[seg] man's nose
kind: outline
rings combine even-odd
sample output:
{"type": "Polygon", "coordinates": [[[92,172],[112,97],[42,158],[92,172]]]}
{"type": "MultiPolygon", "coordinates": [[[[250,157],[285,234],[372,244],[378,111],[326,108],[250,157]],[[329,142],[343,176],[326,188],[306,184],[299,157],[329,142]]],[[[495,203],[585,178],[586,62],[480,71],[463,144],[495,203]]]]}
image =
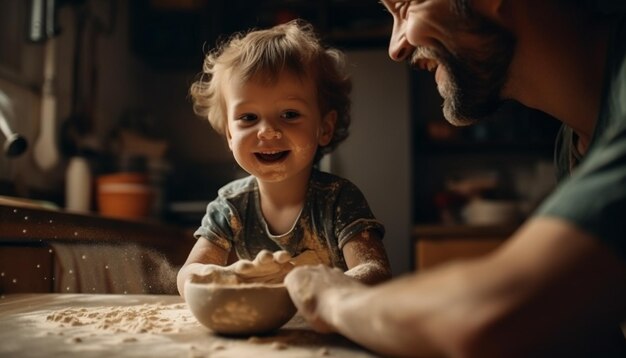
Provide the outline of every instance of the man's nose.
{"type": "Polygon", "coordinates": [[[262,124],[259,130],[257,135],[258,139],[265,140],[279,139],[282,138],[282,133],[279,128],[278,128],[270,123],[266,123],[262,124]]]}
{"type": "Polygon", "coordinates": [[[394,21],[393,29],[389,44],[389,56],[392,60],[400,62],[405,60],[410,55],[412,46],[406,39],[406,21],[394,21]]]}

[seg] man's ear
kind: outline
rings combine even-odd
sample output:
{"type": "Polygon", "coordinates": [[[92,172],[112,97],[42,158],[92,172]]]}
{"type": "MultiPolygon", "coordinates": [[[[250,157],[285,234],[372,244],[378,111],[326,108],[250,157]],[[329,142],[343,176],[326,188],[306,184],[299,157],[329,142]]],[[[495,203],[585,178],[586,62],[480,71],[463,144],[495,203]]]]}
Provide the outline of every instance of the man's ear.
{"type": "Polygon", "coordinates": [[[333,110],[327,113],[323,118],[318,139],[318,144],[321,146],[325,146],[329,144],[333,137],[336,123],[337,119],[337,111],[333,110]]]}

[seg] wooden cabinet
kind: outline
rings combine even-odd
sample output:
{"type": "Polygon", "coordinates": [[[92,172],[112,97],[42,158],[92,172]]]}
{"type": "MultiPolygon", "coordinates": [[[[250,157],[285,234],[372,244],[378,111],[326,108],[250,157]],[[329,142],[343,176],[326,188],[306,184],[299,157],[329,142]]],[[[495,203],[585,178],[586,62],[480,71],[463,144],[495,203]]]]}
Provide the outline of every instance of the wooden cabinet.
{"type": "Polygon", "coordinates": [[[52,292],[53,282],[53,262],[52,255],[47,248],[42,247],[0,246],[0,294],[21,292],[40,293],[52,292]]]}
{"type": "Polygon", "coordinates": [[[413,234],[415,254],[414,257],[414,269],[419,270],[429,268],[448,261],[459,259],[475,257],[486,254],[492,251],[502,244],[514,231],[516,227],[504,226],[487,226],[483,227],[467,226],[425,226],[419,225],[414,228],[413,234]]]}
{"type": "Polygon", "coordinates": [[[195,241],[189,230],[153,222],[128,221],[97,216],[68,213],[63,211],[28,207],[15,207],[0,204],[0,294],[35,292],[107,293],[175,293],[175,273],[185,260],[195,241]],[[99,284],[86,287],[87,281],[99,284]],[[123,287],[133,287],[129,291],[123,287]],[[114,282],[101,282],[107,280],[114,282]]]}

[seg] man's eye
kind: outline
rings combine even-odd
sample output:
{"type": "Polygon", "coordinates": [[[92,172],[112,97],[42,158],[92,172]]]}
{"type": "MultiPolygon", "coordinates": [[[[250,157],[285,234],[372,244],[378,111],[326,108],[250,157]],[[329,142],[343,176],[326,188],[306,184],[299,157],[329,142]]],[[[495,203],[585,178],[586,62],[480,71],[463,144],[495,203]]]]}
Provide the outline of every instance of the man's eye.
{"type": "Polygon", "coordinates": [[[288,110],[289,111],[285,111],[281,114],[281,118],[289,120],[293,120],[298,118],[300,117],[300,113],[296,111],[288,110]]]}
{"type": "Polygon", "coordinates": [[[256,121],[257,117],[256,115],[248,113],[237,116],[236,118],[238,121],[247,122],[252,122],[256,121]]]}
{"type": "Polygon", "coordinates": [[[406,16],[409,6],[413,1],[398,1],[393,4],[393,13],[395,13],[398,17],[402,18],[406,18],[406,16]]]}

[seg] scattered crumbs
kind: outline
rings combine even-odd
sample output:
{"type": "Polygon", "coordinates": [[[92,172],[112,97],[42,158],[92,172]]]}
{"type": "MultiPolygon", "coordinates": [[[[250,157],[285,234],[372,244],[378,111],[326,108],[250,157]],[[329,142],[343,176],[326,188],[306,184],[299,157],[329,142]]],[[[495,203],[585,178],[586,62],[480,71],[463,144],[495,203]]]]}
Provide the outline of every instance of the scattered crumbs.
{"type": "Polygon", "coordinates": [[[67,340],[68,343],[82,343],[83,341],[84,340],[80,337],[72,337],[67,340]]]}
{"type": "Polygon", "coordinates": [[[136,342],[138,341],[136,337],[127,337],[121,340],[122,343],[131,343],[136,342]]]}
{"type": "Polygon", "coordinates": [[[206,356],[201,352],[199,351],[198,350],[195,346],[191,345],[189,348],[188,354],[188,358],[201,358],[206,356]]]}
{"type": "Polygon", "coordinates": [[[165,305],[161,303],[130,306],[122,306],[83,308],[68,308],[55,311],[46,316],[46,321],[55,324],[60,328],[81,326],[92,331],[106,331],[116,333],[135,333],[139,334],[154,333],[180,333],[185,326],[192,326],[190,318],[191,312],[183,305],[165,305]]]}
{"type": "Polygon", "coordinates": [[[287,344],[283,342],[276,341],[271,344],[271,347],[276,350],[284,350],[288,348],[288,346],[287,344]]]}
{"type": "Polygon", "coordinates": [[[248,342],[251,343],[259,344],[263,342],[262,341],[259,337],[255,336],[251,336],[248,338],[248,342]]]}
{"type": "Polygon", "coordinates": [[[210,351],[220,351],[226,349],[226,346],[222,343],[216,342],[218,343],[213,343],[210,349],[212,350],[210,351]]]}
{"type": "Polygon", "coordinates": [[[323,347],[318,350],[317,355],[322,356],[328,356],[330,355],[330,351],[327,347],[323,347]]]}

